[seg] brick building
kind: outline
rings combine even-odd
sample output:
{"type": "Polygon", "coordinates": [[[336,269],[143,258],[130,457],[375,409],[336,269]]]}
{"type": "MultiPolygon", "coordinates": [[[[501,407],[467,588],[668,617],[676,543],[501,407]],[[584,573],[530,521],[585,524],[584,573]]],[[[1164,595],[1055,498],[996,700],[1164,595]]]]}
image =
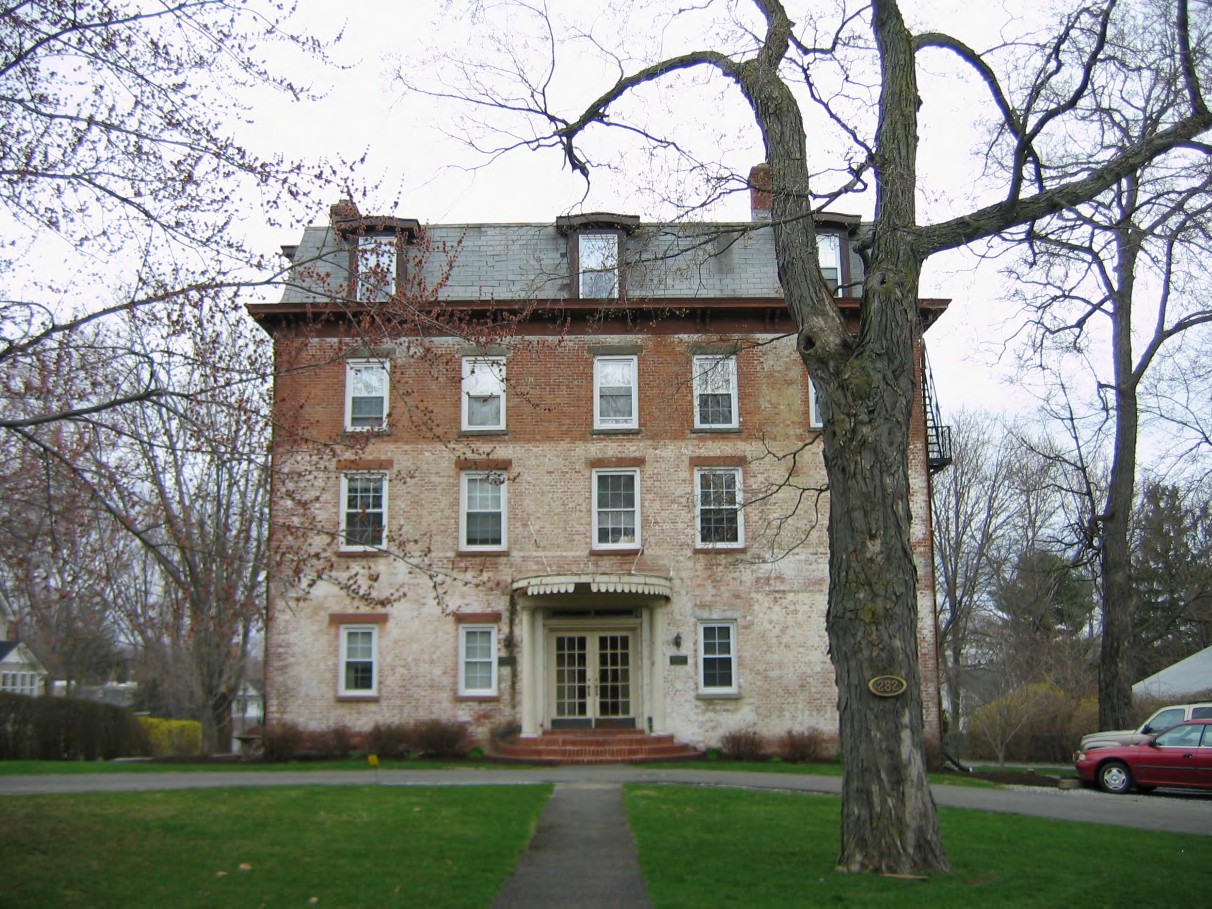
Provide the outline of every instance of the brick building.
{"type": "MultiPolygon", "coordinates": [[[[278,362],[272,545],[282,561],[271,589],[266,671],[267,721],[286,720],[312,730],[442,718],[463,721],[486,748],[499,730],[519,729],[523,747],[563,729],[626,729],[700,748],[716,745],[729,730],[753,729],[771,738],[812,727],[836,735],[836,694],[826,635],[828,498],[812,389],[795,347],[775,270],[767,195],[754,191],[752,223],[647,224],[634,217],[602,213],[560,217],[547,224],[422,225],[403,218],[362,216],[346,201],[291,248],[292,281],[281,302],[250,307],[274,340],[278,362]]],[[[927,731],[938,735],[938,671],[929,508],[929,471],[939,465],[925,403],[913,427],[912,502],[920,597],[920,638],[927,731]]],[[[861,226],[855,216],[820,217],[822,266],[845,306],[856,312],[862,265],[849,247],[861,226]]],[[[945,309],[946,301],[923,300],[923,328],[945,309]]]]}

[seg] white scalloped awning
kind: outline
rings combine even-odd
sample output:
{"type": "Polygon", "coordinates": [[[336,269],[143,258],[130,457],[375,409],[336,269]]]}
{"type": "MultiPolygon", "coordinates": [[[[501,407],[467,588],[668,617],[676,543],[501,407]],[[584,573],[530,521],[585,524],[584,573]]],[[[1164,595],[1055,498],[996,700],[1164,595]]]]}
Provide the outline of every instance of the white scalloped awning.
{"type": "Polygon", "coordinates": [[[513,591],[529,596],[536,596],[574,593],[578,585],[587,585],[592,593],[618,593],[671,598],[671,578],[650,575],[585,573],[579,574],[544,575],[518,579],[512,585],[513,591]]]}

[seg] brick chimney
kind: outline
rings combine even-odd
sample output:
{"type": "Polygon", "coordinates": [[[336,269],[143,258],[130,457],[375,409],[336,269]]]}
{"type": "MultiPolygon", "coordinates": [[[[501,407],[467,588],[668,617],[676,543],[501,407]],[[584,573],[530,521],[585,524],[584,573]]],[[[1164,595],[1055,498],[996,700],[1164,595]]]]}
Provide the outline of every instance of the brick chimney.
{"type": "Polygon", "coordinates": [[[771,172],[769,164],[763,162],[752,167],[749,174],[749,181],[751,200],[751,220],[756,221],[770,220],[772,207],[771,180],[771,172]]]}
{"type": "Polygon", "coordinates": [[[342,199],[330,206],[330,222],[333,228],[338,230],[353,228],[361,219],[361,215],[355,203],[347,199],[342,199]]]}

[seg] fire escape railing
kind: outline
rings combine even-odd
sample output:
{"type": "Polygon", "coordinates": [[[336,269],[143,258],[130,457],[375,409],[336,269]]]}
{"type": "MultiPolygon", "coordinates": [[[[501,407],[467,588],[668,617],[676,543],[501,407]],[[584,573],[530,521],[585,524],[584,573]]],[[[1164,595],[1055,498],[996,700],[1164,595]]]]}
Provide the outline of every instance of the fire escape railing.
{"type": "Polygon", "coordinates": [[[952,439],[952,427],[943,424],[934,389],[934,380],[924,346],[922,350],[921,377],[924,408],[928,467],[931,474],[936,473],[948,467],[953,462],[952,439]]]}

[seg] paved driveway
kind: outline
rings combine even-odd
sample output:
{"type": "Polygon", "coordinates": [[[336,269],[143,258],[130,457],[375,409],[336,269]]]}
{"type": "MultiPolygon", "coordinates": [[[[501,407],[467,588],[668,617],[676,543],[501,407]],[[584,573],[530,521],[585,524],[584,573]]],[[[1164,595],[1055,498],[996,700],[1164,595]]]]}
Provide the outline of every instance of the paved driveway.
{"type": "MultiPolygon", "coordinates": [[[[611,765],[528,769],[407,770],[355,771],[228,771],[224,772],[83,774],[32,776],[0,776],[0,795],[138,791],[162,789],[319,785],[374,785],[407,786],[430,785],[506,785],[556,783],[666,783],[838,794],[842,786],[840,777],[686,769],[662,769],[656,765],[611,765]]],[[[946,806],[1181,833],[1212,836],[1212,796],[1169,793],[1113,796],[1090,790],[1062,790],[1025,787],[994,789],[938,784],[933,789],[936,803],[946,806]]]]}

